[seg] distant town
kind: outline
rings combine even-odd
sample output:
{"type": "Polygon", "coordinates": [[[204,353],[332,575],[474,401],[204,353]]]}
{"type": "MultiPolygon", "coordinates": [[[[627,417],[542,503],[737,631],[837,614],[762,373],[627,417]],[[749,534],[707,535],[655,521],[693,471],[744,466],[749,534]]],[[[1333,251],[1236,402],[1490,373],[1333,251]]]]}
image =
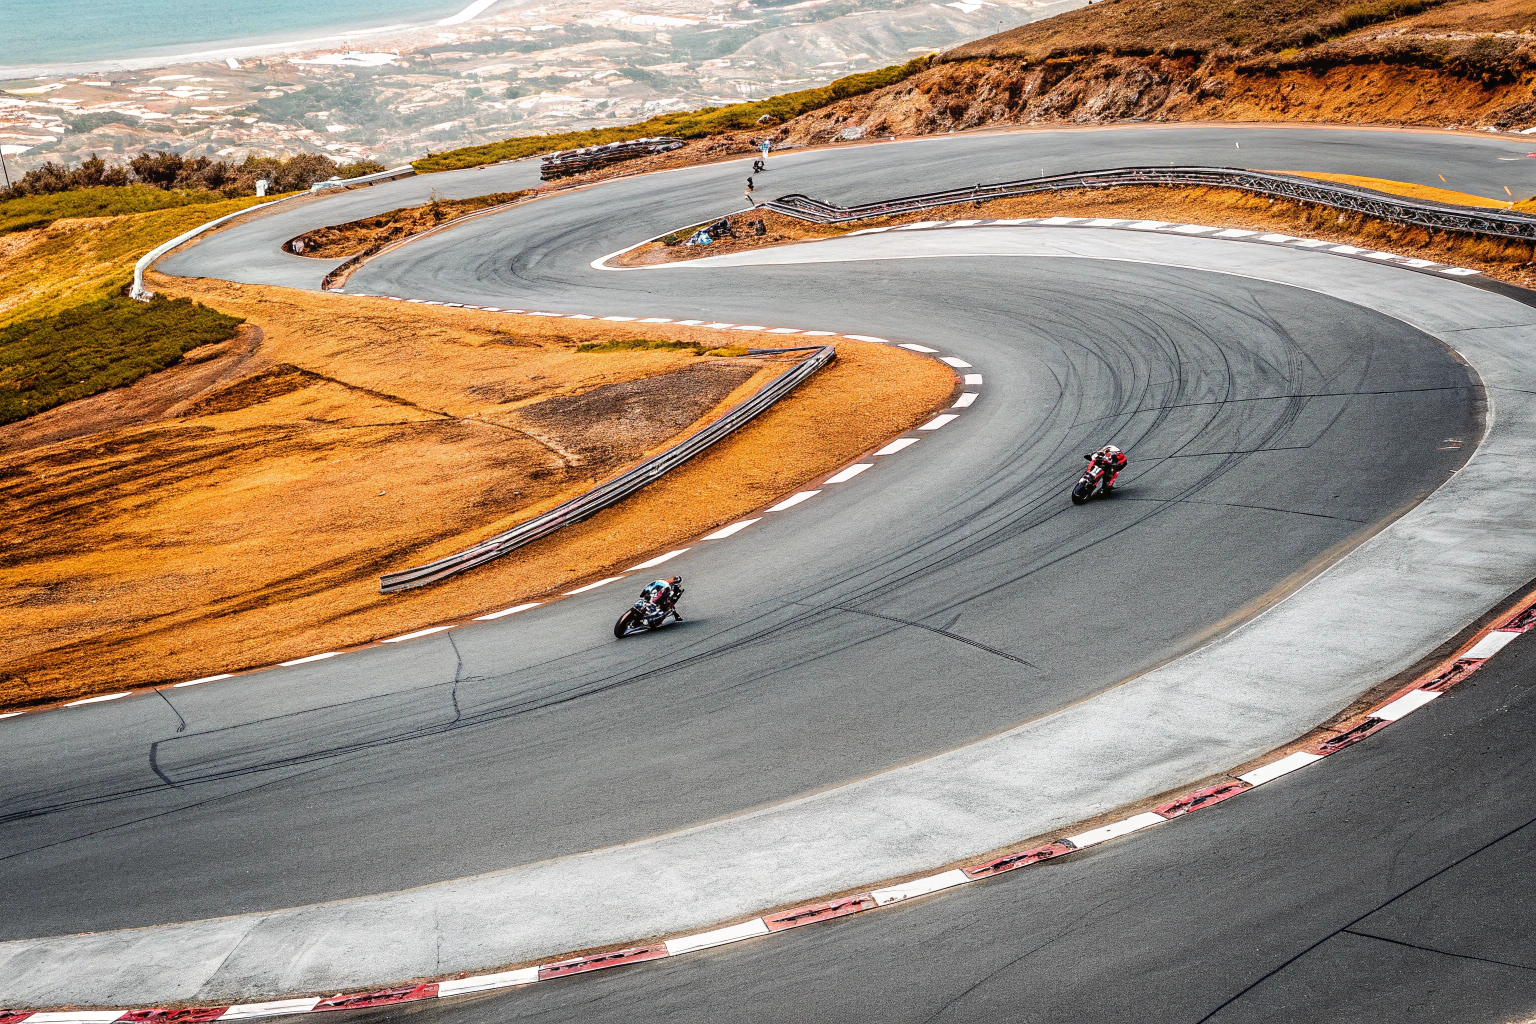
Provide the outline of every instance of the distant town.
{"type": "Polygon", "coordinates": [[[576,0],[485,15],[466,25],[360,37],[326,49],[176,63],[154,68],[0,82],[0,139],[12,177],[48,160],[73,164],[95,152],[109,158],[155,149],[230,159],[250,155],[326,154],[336,161],[400,162],[445,149],[503,138],[640,120],[658,113],[740,101],[826,82],[850,73],[881,67],[1079,5],[1075,0],[955,0],[945,3],[910,0],[812,0],[783,4],[745,0],[657,0],[642,8],[616,9],[594,0],[576,0]]]}

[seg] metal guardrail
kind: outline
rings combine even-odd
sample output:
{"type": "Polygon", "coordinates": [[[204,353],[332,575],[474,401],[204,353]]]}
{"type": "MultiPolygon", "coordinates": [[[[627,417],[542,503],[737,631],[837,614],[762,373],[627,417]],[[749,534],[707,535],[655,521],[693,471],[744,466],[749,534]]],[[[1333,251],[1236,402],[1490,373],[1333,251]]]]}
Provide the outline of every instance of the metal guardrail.
{"type": "Polygon", "coordinates": [[[463,551],[411,569],[386,574],[380,578],[380,592],[391,593],[423,586],[491,561],[562,528],[588,518],[616,504],[702,452],[751,421],[836,357],[833,345],[809,348],[751,349],[748,354],[762,355],[811,350],[813,354],[688,438],[614,478],[530,520],[463,551]]]}
{"type": "MultiPolygon", "coordinates": [[[[282,197],[266,203],[257,204],[199,225],[159,245],[140,258],[135,264],[133,281],[129,297],[147,302],[154,294],[144,287],[143,278],[145,273],[153,263],[174,249],[211,229],[232,220],[278,204],[313,195],[314,191],[305,191],[282,197]]],[[[347,189],[412,176],[417,172],[409,164],[384,171],[332,183],[332,187],[347,189]]]]}
{"type": "Polygon", "coordinates": [[[374,184],[412,176],[417,173],[412,165],[407,164],[377,172],[352,178],[342,178],[338,177],[313,183],[308,191],[317,192],[340,188],[345,189],[361,185],[374,184]]]}
{"type": "Polygon", "coordinates": [[[758,207],[816,223],[837,224],[933,208],[1061,190],[1146,185],[1206,186],[1238,189],[1260,195],[1322,205],[1408,225],[1517,239],[1536,240],[1536,216],[1492,209],[1471,208],[1402,197],[1357,186],[1239,168],[1193,167],[1129,167],[1040,177],[929,193],[848,207],[837,206],[802,194],[792,194],[762,203],[758,207]]]}

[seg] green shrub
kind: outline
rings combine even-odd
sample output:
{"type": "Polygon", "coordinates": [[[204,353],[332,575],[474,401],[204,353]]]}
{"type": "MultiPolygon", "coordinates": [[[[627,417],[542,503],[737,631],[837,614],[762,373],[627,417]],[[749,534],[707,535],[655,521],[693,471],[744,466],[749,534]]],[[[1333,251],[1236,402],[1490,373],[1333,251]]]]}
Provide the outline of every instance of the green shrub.
{"type": "Polygon", "coordinates": [[[577,347],[577,353],[606,353],[628,351],[659,350],[690,350],[697,354],[704,353],[704,346],[694,343],[667,340],[634,338],[599,342],[580,343],[577,347]]]}
{"type": "Polygon", "coordinates": [[[59,313],[17,322],[0,330],[0,424],[12,422],[74,400],[133,383],[144,376],[175,364],[190,349],[231,338],[242,321],[186,299],[158,299],[145,303],[117,296],[70,307],[59,313]]]}
{"type": "Polygon", "coordinates": [[[637,124],[537,136],[524,136],[429,156],[412,164],[418,172],[442,171],[520,158],[542,153],[653,136],[669,136],[690,139],[756,127],[763,117],[785,121],[835,102],[892,85],[928,67],[931,57],[920,57],[905,64],[848,76],[821,87],[793,92],[757,101],[657,116],[637,124]]]}
{"type": "Polygon", "coordinates": [[[225,197],[218,192],[204,191],[167,190],[143,185],[89,188],[50,194],[27,195],[0,201],[0,234],[43,227],[59,219],[116,216],[222,201],[225,197]]]}

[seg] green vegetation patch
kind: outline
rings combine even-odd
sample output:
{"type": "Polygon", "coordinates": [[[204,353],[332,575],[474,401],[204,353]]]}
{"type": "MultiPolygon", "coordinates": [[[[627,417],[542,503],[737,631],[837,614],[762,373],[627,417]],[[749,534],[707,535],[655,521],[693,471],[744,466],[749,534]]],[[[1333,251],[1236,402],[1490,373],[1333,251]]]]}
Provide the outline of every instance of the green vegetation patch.
{"type": "Polygon", "coordinates": [[[691,139],[756,127],[764,116],[782,122],[841,100],[887,87],[929,67],[930,58],[925,56],[901,65],[848,76],[821,87],[783,94],[762,100],[662,115],[631,125],[536,136],[524,136],[432,155],[412,163],[418,172],[440,171],[510,160],[548,152],[654,136],[669,136],[691,139]]]}
{"type": "Polygon", "coordinates": [[[188,350],[231,338],[242,321],[186,299],[158,299],[145,303],[117,296],[74,306],[53,315],[21,321],[0,330],[0,424],[10,423],[71,401],[130,384],[146,375],[174,365],[188,350]]]}
{"type": "Polygon", "coordinates": [[[737,346],[729,346],[711,349],[702,344],[667,340],[634,338],[599,342],[580,343],[577,347],[577,353],[604,353],[651,350],[676,351],[690,351],[696,355],[725,356],[731,357],[748,355],[748,348],[737,346]]]}
{"type": "Polygon", "coordinates": [[[52,194],[27,195],[0,201],[0,234],[45,227],[59,219],[103,217],[142,213],[171,208],[217,202],[225,198],[220,193],[209,191],[169,190],[143,185],[97,187],[52,194]]]}

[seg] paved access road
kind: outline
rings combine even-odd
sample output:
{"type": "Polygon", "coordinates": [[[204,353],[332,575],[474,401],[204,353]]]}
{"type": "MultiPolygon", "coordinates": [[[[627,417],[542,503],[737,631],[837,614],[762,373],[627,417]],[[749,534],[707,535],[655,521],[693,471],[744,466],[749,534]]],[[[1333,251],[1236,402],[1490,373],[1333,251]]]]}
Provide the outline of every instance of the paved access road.
{"type": "MultiPolygon", "coordinates": [[[[249,679],[0,723],[15,767],[0,783],[0,939],[209,918],[380,893],[632,841],[837,786],[1035,720],[1191,649],[1417,502],[1461,465],[1482,428],[1478,381],[1435,339],[1379,312],[1300,288],[1148,264],[1044,260],[914,261],[652,273],[599,273],[588,262],[647,235],[738,208],[734,163],[621,181],[517,208],[401,249],[356,274],[348,290],[600,313],[716,318],[917,340],[975,363],[982,397],[960,420],[851,483],[717,546],[702,545],[668,565],[689,577],[689,622],[636,643],[614,644],[608,629],[639,579],[508,619],[249,679]],[[1112,438],[1133,452],[1122,499],[1074,511],[1064,500],[1085,448],[1112,438]]],[[[1527,169],[1518,143],[1441,135],[1195,128],[979,136],[776,157],[760,187],[853,201],[984,180],[1129,163],[1227,163],[1342,171],[1436,182],[1490,194],[1527,169]]],[[[161,263],[169,272],[313,285],[326,267],[275,250],[303,229],[421,200],[428,185],[449,195],[520,188],[531,164],[404,181],[310,203],[217,234],[161,263]]]]}

